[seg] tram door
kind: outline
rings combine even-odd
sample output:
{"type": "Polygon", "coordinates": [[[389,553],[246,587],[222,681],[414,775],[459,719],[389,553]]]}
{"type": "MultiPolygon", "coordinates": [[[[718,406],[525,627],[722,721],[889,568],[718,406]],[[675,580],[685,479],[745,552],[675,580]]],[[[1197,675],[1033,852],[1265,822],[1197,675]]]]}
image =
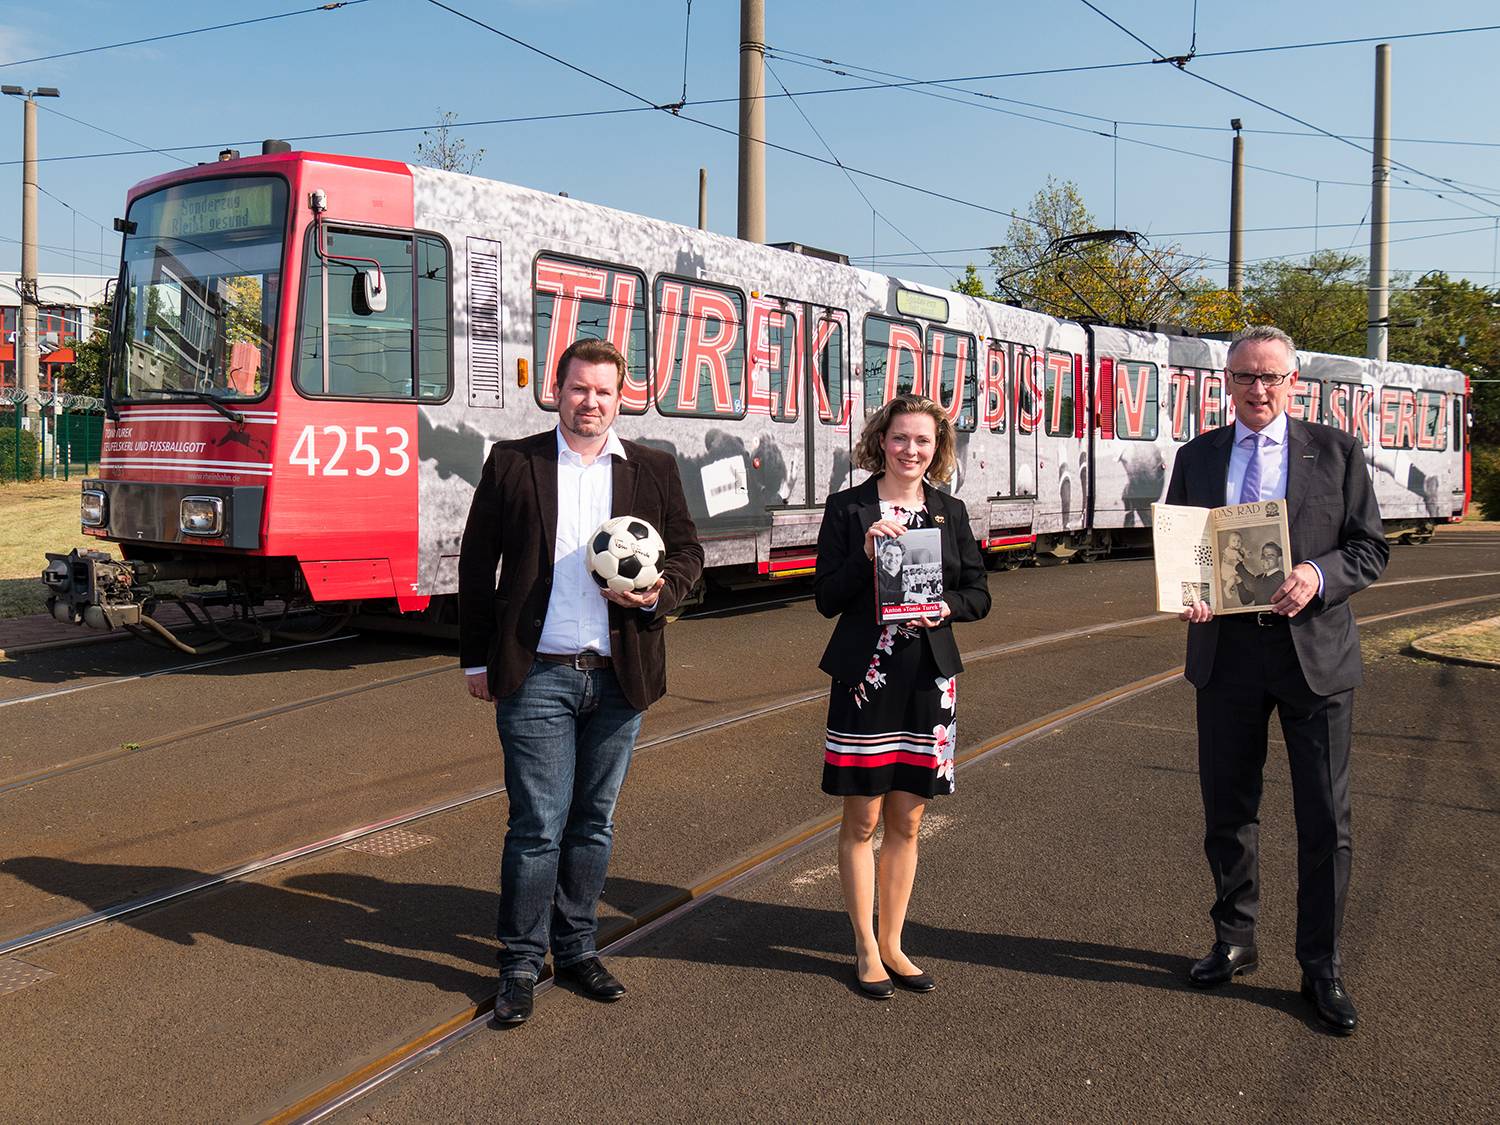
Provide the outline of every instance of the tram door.
{"type": "MultiPolygon", "coordinates": [[[[804,305],[806,355],[803,362],[802,411],[806,468],[800,501],[810,507],[822,507],[831,491],[847,486],[852,445],[852,393],[849,369],[850,338],[847,312],[814,305],[804,305]]],[[[799,498],[795,495],[789,499],[795,503],[799,498]]]]}

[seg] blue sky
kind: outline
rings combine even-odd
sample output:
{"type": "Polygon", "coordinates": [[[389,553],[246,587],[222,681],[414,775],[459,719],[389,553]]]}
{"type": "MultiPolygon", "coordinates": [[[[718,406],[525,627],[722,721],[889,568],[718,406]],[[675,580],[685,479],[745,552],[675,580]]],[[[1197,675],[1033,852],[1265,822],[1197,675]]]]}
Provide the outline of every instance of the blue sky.
{"type": "MultiPolygon", "coordinates": [[[[1101,225],[1130,228],[1220,263],[1227,255],[1230,117],[1244,120],[1249,165],[1246,178],[1247,260],[1335,247],[1367,251],[1370,155],[1325,136],[1277,135],[1305,127],[1163,64],[968,82],[964,88],[1011,102],[900,89],[810,93],[872,82],[870,69],[926,80],[1138,61],[1151,53],[1078,0],[767,3],[768,90],[800,95],[767,103],[769,140],[866,170],[897,182],[858,179],[868,203],[838,169],[774,150],[768,156],[768,237],[841,250],[901,276],[942,284],[1007,234],[1005,216],[901,188],[910,183],[996,210],[1022,210],[1049,175],[1076,182],[1101,225]],[[817,58],[866,71],[864,81],[828,73],[817,58]]],[[[226,3],[6,0],[0,7],[0,82],[62,89],[39,115],[43,158],[186,146],[178,151],[43,162],[39,220],[44,272],[115,272],[119,238],[108,228],[132,183],[183,164],[210,159],[227,143],[255,152],[261,138],[429,126],[444,109],[467,121],[636,107],[632,98],[420,0],[381,0],[164,41],[15,66],[15,60],[309,8],[314,0],[226,3]]],[[[734,234],[739,30],[736,0],[696,0],[691,9],[686,98],[727,100],[683,110],[730,131],[726,135],[657,110],[525,124],[464,125],[457,132],[487,153],[478,174],[694,225],[699,166],[709,169],[709,226],[734,234]]],[[[1438,270],[1493,285],[1500,217],[1500,131],[1494,128],[1500,30],[1393,42],[1393,158],[1450,184],[1397,168],[1392,195],[1392,268],[1438,270]]],[[[685,0],[449,0],[450,5],[658,104],[683,96],[685,0]]],[[[1197,0],[1197,52],[1500,24],[1500,6],[1479,0],[1433,3],[1197,0]]],[[[1368,148],[1372,117],[1374,44],[1195,59],[1189,70],[1368,148]]],[[[1193,35],[1194,0],[1095,0],[1096,5],[1166,55],[1187,53],[1193,35]]],[[[19,268],[21,105],[4,98],[0,119],[0,268],[19,268]]],[[[419,130],[295,142],[301,148],[410,160],[419,130]]]]}

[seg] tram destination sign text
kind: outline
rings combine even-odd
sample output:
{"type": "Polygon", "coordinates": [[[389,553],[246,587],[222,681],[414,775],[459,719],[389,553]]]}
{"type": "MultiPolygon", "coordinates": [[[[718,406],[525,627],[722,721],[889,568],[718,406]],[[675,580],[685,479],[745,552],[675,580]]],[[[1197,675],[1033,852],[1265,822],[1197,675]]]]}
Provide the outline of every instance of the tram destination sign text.
{"type": "Polygon", "coordinates": [[[271,226],[273,210],[273,186],[267,183],[238,187],[226,190],[165,199],[162,208],[160,226],[161,232],[181,238],[271,226]]]}

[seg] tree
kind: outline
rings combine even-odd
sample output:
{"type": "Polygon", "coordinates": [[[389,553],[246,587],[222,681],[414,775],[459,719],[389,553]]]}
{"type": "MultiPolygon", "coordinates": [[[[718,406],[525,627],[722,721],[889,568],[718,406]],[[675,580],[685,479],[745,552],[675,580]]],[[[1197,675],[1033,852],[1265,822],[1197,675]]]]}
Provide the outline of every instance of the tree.
{"type": "Polygon", "coordinates": [[[110,305],[102,302],[91,307],[91,329],[87,340],[72,339],[67,343],[74,349],[75,360],[64,382],[64,390],[69,394],[102,397],[109,358],[109,329],[112,313],[110,305]]]}
{"type": "Polygon", "coordinates": [[[975,265],[971,262],[966,265],[964,276],[952,286],[952,290],[959,293],[982,299],[991,298],[991,294],[987,291],[975,265]]]}
{"type": "Polygon", "coordinates": [[[423,131],[423,140],[416,145],[415,155],[418,163],[443,170],[472,174],[485,155],[486,150],[482,147],[470,154],[466,141],[456,135],[450,135],[450,130],[457,116],[453,111],[439,111],[439,123],[432,129],[423,131]]]}
{"type": "Polygon", "coordinates": [[[1246,298],[1257,322],[1275,325],[1290,334],[1300,348],[1338,354],[1364,354],[1367,317],[1367,268],[1363,258],[1346,252],[1327,250],[1312,254],[1305,261],[1277,260],[1252,265],[1247,272],[1246,298]]]}
{"type": "Polygon", "coordinates": [[[1025,217],[1012,219],[1005,243],[990,252],[997,296],[1017,300],[1025,307],[1063,317],[1133,325],[1173,323],[1198,331],[1232,331],[1248,322],[1239,301],[1202,275],[1203,260],[1187,254],[1176,244],[1155,249],[1139,234],[1101,231],[1074,183],[1050,178],[1034,197],[1025,217]]]}
{"type": "Polygon", "coordinates": [[[1443,272],[1424,274],[1413,286],[1394,293],[1391,304],[1392,329],[1388,351],[1391,360],[1460,369],[1473,380],[1474,443],[1500,446],[1500,381],[1500,334],[1500,292],[1462,280],[1452,280],[1443,272]]]}

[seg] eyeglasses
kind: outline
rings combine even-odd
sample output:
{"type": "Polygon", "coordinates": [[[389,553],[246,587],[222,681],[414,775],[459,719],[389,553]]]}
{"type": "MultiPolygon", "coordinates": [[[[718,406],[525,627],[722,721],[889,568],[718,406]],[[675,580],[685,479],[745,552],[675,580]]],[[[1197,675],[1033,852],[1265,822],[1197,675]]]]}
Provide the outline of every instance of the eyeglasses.
{"type": "Polygon", "coordinates": [[[1275,387],[1293,376],[1296,372],[1278,373],[1268,373],[1232,372],[1227,372],[1234,383],[1241,386],[1249,386],[1258,381],[1262,382],[1266,387],[1275,387]]]}

